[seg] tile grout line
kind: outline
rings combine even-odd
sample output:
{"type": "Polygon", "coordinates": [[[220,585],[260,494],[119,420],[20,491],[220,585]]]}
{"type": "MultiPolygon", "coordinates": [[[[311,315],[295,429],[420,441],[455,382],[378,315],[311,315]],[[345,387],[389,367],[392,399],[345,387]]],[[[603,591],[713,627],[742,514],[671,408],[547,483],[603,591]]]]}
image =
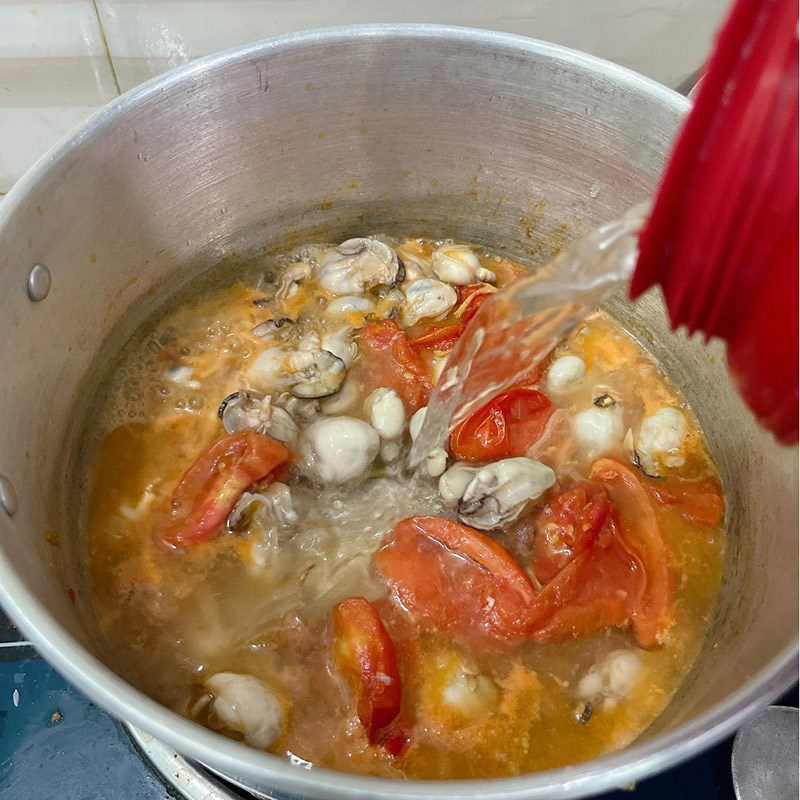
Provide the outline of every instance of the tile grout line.
{"type": "Polygon", "coordinates": [[[96,0],[91,0],[91,4],[94,11],[100,34],[101,39],[111,74],[118,96],[122,93],[119,81],[116,72],[102,20],[96,0]]]}

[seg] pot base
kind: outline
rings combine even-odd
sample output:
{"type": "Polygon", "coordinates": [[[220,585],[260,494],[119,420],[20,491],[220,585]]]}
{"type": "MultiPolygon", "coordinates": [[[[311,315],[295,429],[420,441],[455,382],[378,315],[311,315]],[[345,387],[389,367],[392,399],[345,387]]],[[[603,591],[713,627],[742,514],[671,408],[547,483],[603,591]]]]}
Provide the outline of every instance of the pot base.
{"type": "Polygon", "coordinates": [[[285,800],[285,796],[263,793],[236,786],[227,779],[217,775],[202,765],[192,762],[175,752],[175,750],[134,725],[125,723],[125,727],[134,745],[144,760],[160,778],[171,792],[186,800],[285,800]]]}

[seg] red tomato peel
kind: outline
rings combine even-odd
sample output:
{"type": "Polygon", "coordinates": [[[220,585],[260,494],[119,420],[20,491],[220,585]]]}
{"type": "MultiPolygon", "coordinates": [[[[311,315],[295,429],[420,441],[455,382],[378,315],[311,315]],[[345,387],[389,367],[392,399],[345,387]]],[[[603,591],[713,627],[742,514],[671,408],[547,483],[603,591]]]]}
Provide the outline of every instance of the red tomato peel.
{"type": "Polygon", "coordinates": [[[334,631],[333,658],[336,667],[345,680],[356,702],[358,716],[365,729],[371,744],[384,743],[391,752],[391,747],[401,751],[400,743],[390,736],[385,742],[379,741],[379,731],[391,723],[400,712],[402,687],[393,643],[376,610],[369,601],[362,597],[351,597],[333,608],[333,627],[334,631]]]}
{"type": "Polygon", "coordinates": [[[408,336],[392,319],[379,322],[370,322],[362,329],[359,339],[361,347],[361,362],[359,368],[367,392],[379,387],[387,387],[397,392],[405,403],[407,414],[411,414],[427,404],[433,389],[433,384],[426,365],[418,353],[412,346],[408,336]]]}
{"type": "Polygon", "coordinates": [[[184,548],[198,544],[211,538],[225,521],[241,494],[254,483],[265,479],[281,464],[288,459],[290,453],[284,445],[268,436],[248,429],[222,438],[196,460],[183,476],[171,496],[168,515],[161,533],[161,540],[167,544],[184,548]]]}
{"type": "Polygon", "coordinates": [[[655,482],[648,482],[646,486],[651,495],[660,503],[664,505],[676,505],[683,516],[691,522],[716,528],[721,522],[725,511],[724,497],[718,479],[710,477],[696,481],[671,481],[665,487],[655,482]]]}
{"type": "Polygon", "coordinates": [[[602,484],[611,497],[614,509],[614,521],[621,543],[636,561],[642,587],[639,597],[629,604],[632,627],[641,645],[645,647],[655,646],[668,625],[671,600],[671,581],[668,565],[668,553],[649,495],[634,468],[611,459],[601,458],[592,465],[591,477],[602,484]]]}
{"type": "Polygon", "coordinates": [[[399,522],[387,542],[374,556],[374,562],[405,608],[434,628],[460,636],[492,643],[518,642],[527,638],[527,617],[537,594],[528,577],[511,556],[498,542],[471,528],[439,517],[414,517],[399,522]]]}
{"type": "Polygon", "coordinates": [[[450,437],[450,451],[458,460],[474,462],[491,461],[525,455],[530,447],[541,437],[554,410],[553,405],[544,394],[535,389],[519,386],[499,394],[456,427],[450,437]]]}
{"type": "Polygon", "coordinates": [[[475,316],[483,302],[491,296],[494,292],[484,284],[474,284],[464,287],[458,287],[458,304],[452,313],[443,321],[430,323],[409,340],[415,348],[431,348],[438,352],[449,352],[461,338],[470,320],[475,316]]]}

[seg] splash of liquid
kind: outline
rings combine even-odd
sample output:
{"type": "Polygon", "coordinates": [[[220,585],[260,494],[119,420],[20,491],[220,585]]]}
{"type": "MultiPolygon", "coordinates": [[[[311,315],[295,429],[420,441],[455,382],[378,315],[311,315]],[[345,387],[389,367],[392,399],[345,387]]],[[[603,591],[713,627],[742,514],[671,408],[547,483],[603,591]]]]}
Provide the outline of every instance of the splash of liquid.
{"type": "Polygon", "coordinates": [[[638,236],[647,217],[649,205],[643,204],[633,208],[620,219],[599,228],[579,240],[534,274],[499,291],[483,304],[452,352],[429,402],[423,425],[409,455],[409,466],[415,467],[433,450],[444,446],[452,429],[498,393],[536,375],[539,365],[555,346],[572,332],[588,314],[615,293],[627,287],[636,263],[638,236]]]}

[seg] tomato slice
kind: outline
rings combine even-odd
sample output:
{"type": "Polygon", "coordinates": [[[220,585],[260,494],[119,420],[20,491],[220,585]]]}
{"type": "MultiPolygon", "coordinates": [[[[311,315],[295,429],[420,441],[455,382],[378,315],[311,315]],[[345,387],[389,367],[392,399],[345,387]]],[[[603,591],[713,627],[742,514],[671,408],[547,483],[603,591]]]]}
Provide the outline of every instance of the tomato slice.
{"type": "Polygon", "coordinates": [[[379,732],[377,739],[377,743],[388,751],[392,757],[397,758],[403,755],[411,744],[412,740],[412,733],[413,721],[403,719],[401,715],[395,719],[389,726],[379,732]]]}
{"type": "Polygon", "coordinates": [[[534,522],[533,570],[538,580],[544,585],[531,612],[529,635],[536,640],[556,640],[584,635],[611,626],[625,624],[628,620],[628,597],[639,595],[638,578],[632,571],[633,561],[619,541],[608,494],[598,483],[586,482],[553,496],[534,522]]]}
{"type": "Polygon", "coordinates": [[[608,495],[599,486],[587,482],[556,495],[541,512],[535,522],[533,569],[538,580],[543,584],[550,582],[577,555],[591,547],[608,519],[611,509],[608,495]]]}
{"type": "MultiPolygon", "coordinates": [[[[397,717],[401,705],[402,685],[393,643],[374,606],[363,597],[350,597],[333,608],[333,627],[334,631],[333,656],[335,666],[344,678],[356,702],[358,716],[365,729],[370,743],[383,743],[379,732],[397,717]]],[[[397,737],[403,735],[393,731],[391,736],[386,736],[385,743],[390,750],[399,753],[404,749],[397,737]]]]}
{"type": "Polygon", "coordinates": [[[652,481],[647,483],[647,487],[653,497],[659,502],[665,505],[677,505],[680,512],[688,521],[715,528],[721,523],[725,510],[724,498],[720,484],[716,478],[709,477],[698,481],[668,480],[664,483],[652,481]]]}
{"type": "Polygon", "coordinates": [[[538,593],[525,572],[498,542],[464,525],[437,517],[416,517],[401,521],[373,559],[378,569],[387,580],[402,606],[420,621],[447,635],[491,644],[519,642],[528,639],[555,640],[584,635],[612,626],[630,624],[641,646],[655,646],[668,623],[671,593],[666,550],[646,491],[632,471],[620,463],[603,458],[592,467],[596,483],[588,482],[554,497],[535,522],[533,570],[544,585],[538,593]]]}
{"type": "Polygon", "coordinates": [[[554,640],[583,635],[612,626],[630,624],[640,644],[646,647],[655,646],[668,623],[671,593],[666,550],[645,485],[634,471],[616,461],[601,459],[592,466],[592,481],[581,484],[552,498],[535,521],[532,566],[538,580],[544,584],[531,613],[530,636],[540,640],[554,640]]]}
{"type": "Polygon", "coordinates": [[[468,323],[475,315],[484,301],[494,293],[493,288],[483,283],[479,283],[457,288],[458,301],[453,311],[442,321],[429,323],[410,339],[411,344],[416,348],[431,348],[440,353],[451,351],[465,330],[468,323]]]}
{"type": "Polygon", "coordinates": [[[450,443],[451,453],[460,460],[474,462],[489,461],[526,455],[528,450],[541,436],[554,409],[553,405],[543,393],[531,388],[517,386],[498,395],[458,425],[451,434],[450,443]]]}
{"type": "Polygon", "coordinates": [[[374,556],[374,562],[404,607],[437,630],[457,636],[496,643],[521,641],[527,638],[527,618],[536,593],[528,577],[511,556],[498,542],[469,527],[438,517],[414,517],[398,522],[388,540],[374,556]]]}
{"type": "Polygon", "coordinates": [[[368,323],[361,331],[359,340],[361,345],[362,356],[359,369],[366,392],[379,387],[387,387],[397,392],[405,402],[407,414],[411,414],[427,404],[433,388],[432,381],[424,361],[412,346],[406,333],[392,320],[368,323]]]}
{"type": "Polygon", "coordinates": [[[638,575],[634,573],[635,562],[620,543],[613,521],[609,521],[599,533],[591,547],[578,553],[553,580],[544,587],[538,598],[537,613],[531,623],[531,637],[540,640],[559,640],[581,636],[610,627],[626,624],[629,620],[631,597],[638,598],[640,594],[638,575]]]}
{"type": "Polygon", "coordinates": [[[592,495],[582,516],[588,524],[580,536],[584,541],[576,548],[567,564],[537,593],[524,571],[498,542],[468,527],[437,517],[416,517],[398,523],[390,539],[374,556],[375,562],[403,606],[420,621],[442,633],[473,642],[495,645],[533,639],[545,641],[584,635],[612,625],[625,624],[629,618],[629,598],[641,596],[637,574],[632,574],[633,561],[613,531],[607,496],[602,489],[591,488],[592,495]]]}
{"type": "MultiPolygon", "coordinates": [[[[519,318],[519,308],[511,298],[504,296],[503,292],[496,292],[481,304],[467,326],[467,330],[481,330],[480,346],[472,356],[469,372],[465,380],[466,394],[476,396],[487,387],[496,387],[497,392],[517,387],[532,388],[538,381],[549,360],[554,321],[539,314],[519,318]]],[[[458,359],[477,343],[466,335],[460,338],[450,358],[458,359]]]]}
{"type": "Polygon", "coordinates": [[[161,533],[162,541],[170,545],[183,548],[198,544],[211,538],[225,521],[241,494],[254,483],[264,479],[289,457],[289,452],[284,445],[268,436],[248,430],[222,437],[192,465],[183,476],[171,496],[167,520],[161,533]]]}
{"type": "Polygon", "coordinates": [[[625,549],[635,560],[641,589],[638,595],[630,598],[629,610],[632,627],[640,644],[648,648],[657,644],[668,623],[671,600],[671,584],[668,566],[668,554],[649,494],[635,469],[612,459],[601,458],[592,465],[591,477],[601,483],[611,498],[614,510],[614,519],[619,539],[625,549]]]}

